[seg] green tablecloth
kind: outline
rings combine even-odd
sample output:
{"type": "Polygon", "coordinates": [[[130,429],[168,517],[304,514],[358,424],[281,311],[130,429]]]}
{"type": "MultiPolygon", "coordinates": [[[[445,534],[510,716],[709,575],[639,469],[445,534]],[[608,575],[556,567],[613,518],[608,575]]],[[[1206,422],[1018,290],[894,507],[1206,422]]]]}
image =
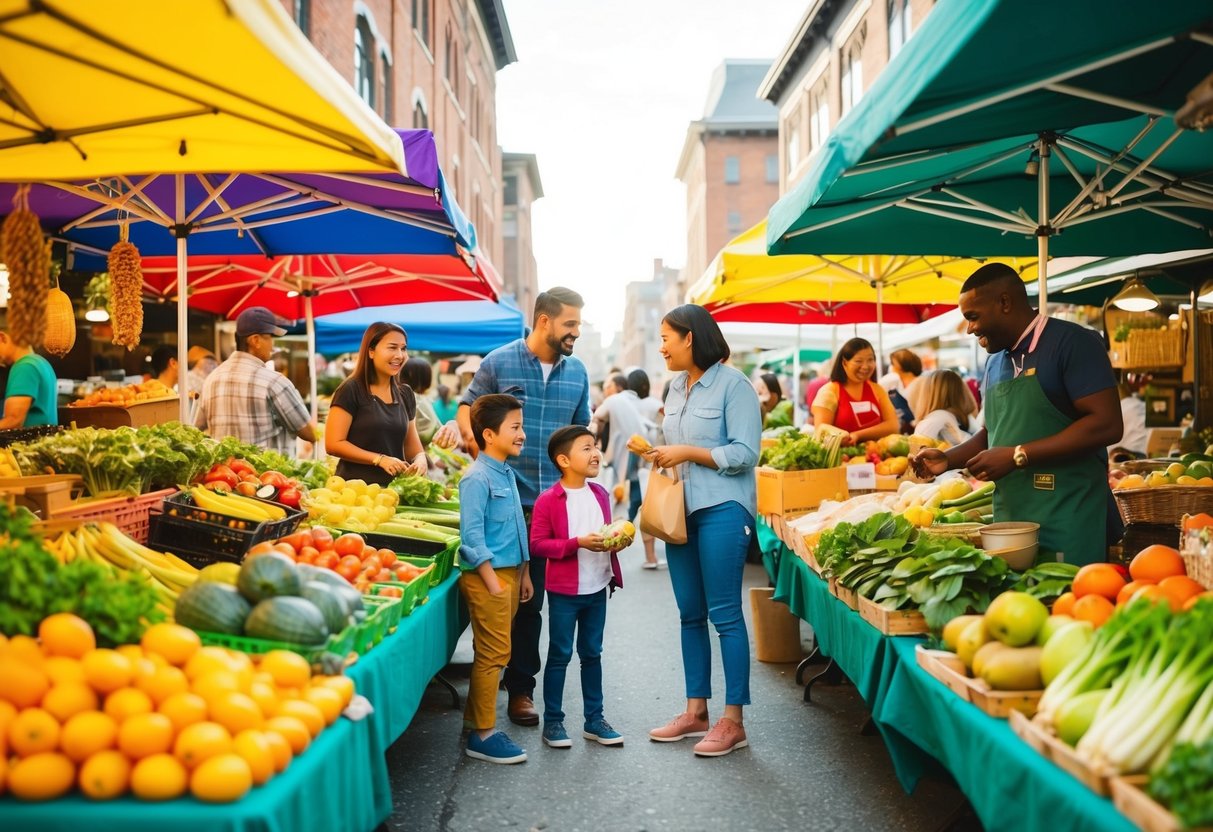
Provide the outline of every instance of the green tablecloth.
{"type": "Polygon", "coordinates": [[[942,764],[957,781],[987,830],[1035,830],[1056,829],[1118,832],[1135,828],[1105,798],[1100,798],[1068,774],[1039,755],[1015,735],[1005,721],[989,717],[973,705],[962,701],[918,666],[913,650],[924,639],[884,636],[828,592],[827,584],[792,552],[779,556],[775,597],[812,625],[824,653],[832,658],[854,683],[866,702],[890,752],[898,778],[909,793],[926,770],[942,764]]]}

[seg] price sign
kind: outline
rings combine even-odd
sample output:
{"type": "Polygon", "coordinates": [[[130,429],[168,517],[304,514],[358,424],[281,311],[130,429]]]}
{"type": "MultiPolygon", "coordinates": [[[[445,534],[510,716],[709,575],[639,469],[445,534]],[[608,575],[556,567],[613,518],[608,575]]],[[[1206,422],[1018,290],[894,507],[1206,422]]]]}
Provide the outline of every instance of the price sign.
{"type": "Polygon", "coordinates": [[[875,465],[871,463],[845,465],[849,491],[868,491],[876,489],[876,482],[875,465]]]}

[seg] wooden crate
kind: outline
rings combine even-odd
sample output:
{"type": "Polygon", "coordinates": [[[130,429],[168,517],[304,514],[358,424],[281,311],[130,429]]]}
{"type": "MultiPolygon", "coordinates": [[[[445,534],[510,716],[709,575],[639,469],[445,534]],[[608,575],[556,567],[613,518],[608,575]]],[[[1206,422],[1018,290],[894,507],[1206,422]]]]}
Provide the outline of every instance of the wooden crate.
{"type": "MultiPolygon", "coordinates": [[[[1110,786],[1113,802],[1117,810],[1135,825],[1143,832],[1180,832],[1183,828],[1177,818],[1166,808],[1153,799],[1144,789],[1149,779],[1145,774],[1112,778],[1110,786]]],[[[1188,830],[1188,832],[1211,832],[1213,827],[1205,826],[1188,830]]]]}
{"type": "Polygon", "coordinates": [[[815,510],[825,500],[845,500],[849,497],[845,466],[830,469],[799,471],[782,471],[767,467],[759,467],[755,469],[758,511],[762,513],[773,513],[790,517],[796,516],[815,510]]]}
{"type": "Polygon", "coordinates": [[[1086,759],[1078,755],[1076,751],[1037,723],[1025,717],[1021,719],[1011,719],[1011,727],[1016,733],[1049,760],[1070,774],[1094,792],[1102,796],[1108,796],[1110,792],[1110,781],[1115,773],[1105,769],[1097,769],[1086,759]]]}
{"type": "Polygon", "coordinates": [[[841,601],[852,610],[858,611],[858,597],[855,591],[844,587],[839,584],[836,579],[831,579],[831,592],[841,601]]]}
{"type": "Polygon", "coordinates": [[[928,634],[929,629],[921,612],[917,610],[899,610],[891,611],[865,597],[856,596],[858,610],[862,618],[886,636],[915,636],[928,634]]]}
{"type": "Polygon", "coordinates": [[[83,490],[82,478],[78,475],[62,475],[54,474],[7,478],[0,478],[0,492],[9,493],[16,497],[15,504],[24,506],[36,514],[39,518],[46,519],[70,506],[73,499],[78,498],[83,490]]]}
{"type": "Polygon", "coordinates": [[[963,663],[956,654],[948,651],[928,649],[921,645],[915,648],[916,660],[919,666],[931,676],[944,685],[963,701],[971,702],[969,680],[963,663]]]}
{"type": "Polygon", "coordinates": [[[173,396],[136,403],[128,407],[114,404],[105,404],[90,406],[68,406],[60,410],[60,422],[65,425],[74,424],[80,427],[90,426],[101,428],[112,428],[126,426],[160,425],[180,418],[180,405],[178,396],[173,396]]]}

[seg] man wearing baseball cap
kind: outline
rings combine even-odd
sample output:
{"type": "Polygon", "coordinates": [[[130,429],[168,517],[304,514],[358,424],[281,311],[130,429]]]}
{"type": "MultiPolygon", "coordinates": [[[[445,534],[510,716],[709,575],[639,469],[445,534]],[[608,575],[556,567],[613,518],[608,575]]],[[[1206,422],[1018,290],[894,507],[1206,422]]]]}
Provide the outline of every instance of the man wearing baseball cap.
{"type": "Polygon", "coordinates": [[[273,352],[273,337],[286,334],[270,311],[263,307],[251,307],[241,312],[236,321],[236,351],[206,378],[195,414],[194,424],[218,440],[230,435],[244,442],[292,456],[295,452],[295,436],[314,443],[317,436],[316,426],[310,421],[310,414],[299,393],[288,379],[266,365],[273,352]]]}

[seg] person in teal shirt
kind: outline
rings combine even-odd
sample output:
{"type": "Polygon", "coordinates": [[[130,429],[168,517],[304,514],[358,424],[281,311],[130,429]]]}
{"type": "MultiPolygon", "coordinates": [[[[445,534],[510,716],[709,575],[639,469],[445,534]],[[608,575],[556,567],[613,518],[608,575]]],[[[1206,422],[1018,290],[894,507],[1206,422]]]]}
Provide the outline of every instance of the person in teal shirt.
{"type": "Polygon", "coordinates": [[[0,363],[10,368],[3,404],[3,413],[0,417],[0,430],[49,425],[58,424],[57,399],[57,379],[49,362],[26,345],[17,344],[7,332],[0,331],[0,363]]]}

